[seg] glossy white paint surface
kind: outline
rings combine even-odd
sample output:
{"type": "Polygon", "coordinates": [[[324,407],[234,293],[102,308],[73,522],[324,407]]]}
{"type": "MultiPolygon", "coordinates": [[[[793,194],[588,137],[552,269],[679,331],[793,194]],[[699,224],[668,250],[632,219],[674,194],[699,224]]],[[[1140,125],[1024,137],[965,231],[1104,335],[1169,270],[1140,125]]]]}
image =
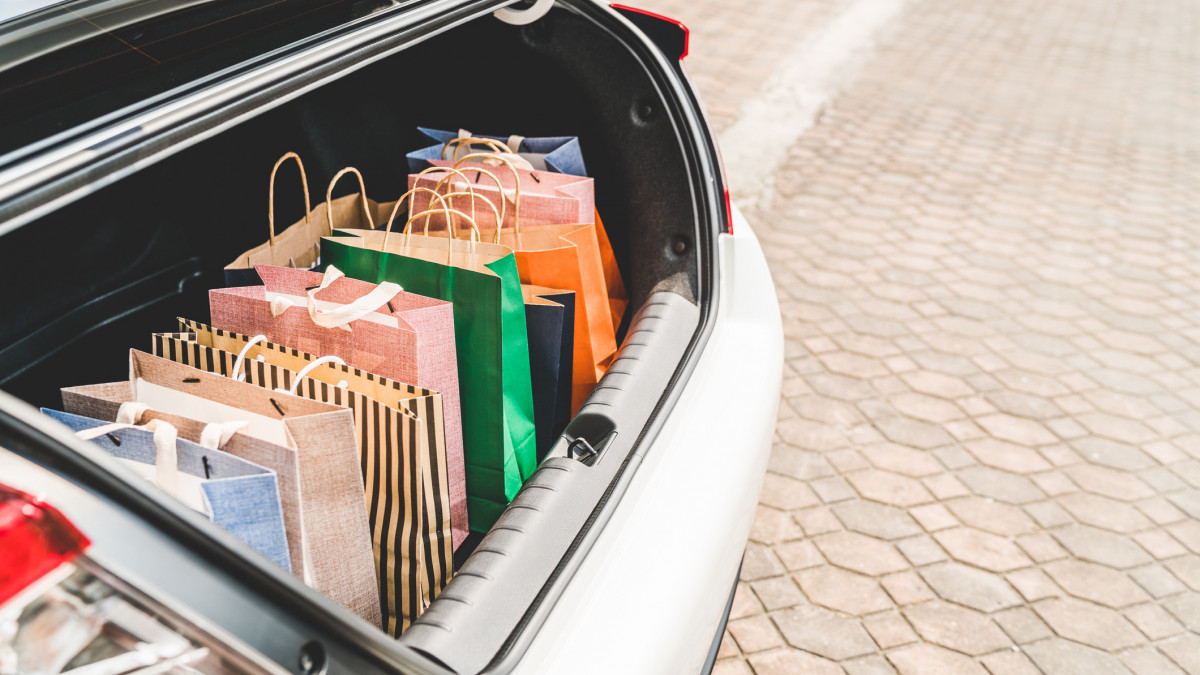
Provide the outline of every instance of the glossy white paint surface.
{"type": "Polygon", "coordinates": [[[719,236],[719,300],[715,328],[667,423],[653,443],[616,510],[519,665],[519,673],[697,673],[703,665],[727,601],[751,525],[773,438],[782,372],[783,342],[780,312],[767,264],[750,226],[735,209],[733,235],[719,236]]]}

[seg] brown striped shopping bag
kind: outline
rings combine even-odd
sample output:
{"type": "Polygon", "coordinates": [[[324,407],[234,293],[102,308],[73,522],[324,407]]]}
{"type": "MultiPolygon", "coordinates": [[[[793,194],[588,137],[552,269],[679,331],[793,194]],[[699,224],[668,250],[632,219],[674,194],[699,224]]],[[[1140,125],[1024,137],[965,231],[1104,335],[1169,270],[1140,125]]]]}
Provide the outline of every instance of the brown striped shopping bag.
{"type": "Polygon", "coordinates": [[[304,397],[350,408],[354,413],[386,629],[394,636],[407,627],[447,583],[452,573],[452,558],[445,437],[440,394],[349,367],[335,357],[318,358],[297,350],[180,318],[181,333],[154,334],[152,347],[156,355],[272,389],[283,389],[304,397]],[[415,561],[406,579],[397,571],[394,561],[405,558],[415,561]],[[420,519],[405,519],[403,514],[420,511],[420,519]]]}

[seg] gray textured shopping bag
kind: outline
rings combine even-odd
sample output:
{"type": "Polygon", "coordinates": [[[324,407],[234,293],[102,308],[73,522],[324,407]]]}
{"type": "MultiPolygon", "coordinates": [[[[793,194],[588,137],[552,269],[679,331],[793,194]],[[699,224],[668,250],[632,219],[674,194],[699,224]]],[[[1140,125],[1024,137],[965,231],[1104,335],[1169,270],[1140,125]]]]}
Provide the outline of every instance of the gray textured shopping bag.
{"type": "Polygon", "coordinates": [[[142,466],[158,473],[176,473],[171,479],[172,486],[163,485],[168,481],[156,480],[156,484],[187,505],[209,517],[213,522],[289,572],[291,567],[277,477],[274,471],[214,448],[208,448],[184,439],[175,439],[171,450],[176,460],[175,466],[165,467],[158,464],[159,452],[154,431],[43,408],[43,413],[77,432],[118,460],[145,476],[150,471],[137,471],[136,467],[142,466]]]}

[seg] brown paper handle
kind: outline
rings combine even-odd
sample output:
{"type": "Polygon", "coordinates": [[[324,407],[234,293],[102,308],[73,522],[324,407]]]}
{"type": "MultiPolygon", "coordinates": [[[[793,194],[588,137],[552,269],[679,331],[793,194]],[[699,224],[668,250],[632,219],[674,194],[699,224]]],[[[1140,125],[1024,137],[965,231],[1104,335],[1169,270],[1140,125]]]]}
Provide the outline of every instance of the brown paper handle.
{"type": "Polygon", "coordinates": [[[294,159],[299,169],[305,202],[305,223],[308,224],[310,218],[311,206],[310,197],[305,169],[301,159],[296,152],[287,152],[277,160],[270,174],[269,187],[269,242],[272,249],[275,243],[275,216],[274,211],[275,195],[274,191],[276,175],[279,168],[284,162],[290,159],[294,159]]]}
{"type": "MultiPolygon", "coordinates": [[[[422,187],[416,187],[404,193],[395,203],[385,227],[385,235],[381,249],[386,251],[386,245],[390,236],[395,218],[405,200],[409,198],[411,206],[411,200],[413,195],[418,192],[428,192],[445,206],[445,201],[440,194],[431,189],[422,187]]],[[[401,233],[407,235],[407,223],[401,233]]],[[[407,236],[404,241],[407,245],[407,236]]]]}
{"type": "MultiPolygon", "coordinates": [[[[474,158],[485,158],[501,162],[511,171],[514,177],[514,226],[516,234],[520,233],[519,207],[520,193],[520,179],[518,171],[508,159],[492,153],[472,153],[455,162],[454,168],[458,168],[462,163],[474,158]]],[[[495,240],[499,243],[500,231],[503,226],[503,222],[498,222],[495,240]]],[[[506,200],[506,196],[502,187],[498,187],[502,201],[506,200]]],[[[465,170],[471,170],[468,166],[465,170]]]]}
{"type": "MultiPolygon", "coordinates": [[[[474,194],[474,187],[464,173],[453,168],[441,167],[429,167],[416,174],[418,178],[424,174],[444,171],[449,174],[436,183],[433,190],[440,193],[441,186],[451,179],[455,175],[461,177],[466,182],[469,192],[474,194]]],[[[475,216],[474,203],[472,199],[471,209],[472,207],[471,215],[473,219],[475,216]]],[[[428,218],[427,218],[426,230],[428,228],[428,218]]],[[[452,202],[449,206],[453,207],[452,202]]],[[[448,222],[447,227],[450,226],[448,222]]]]}
{"type": "MultiPolygon", "coordinates": [[[[479,240],[479,231],[473,219],[463,213],[456,210],[449,209],[443,202],[443,206],[442,210],[448,222],[451,220],[451,213],[455,214],[468,222],[471,227],[472,233],[472,237],[470,241],[470,253],[475,253],[475,247],[479,240]]],[[[409,225],[414,221],[422,216],[428,217],[431,213],[436,213],[437,209],[430,211],[425,211],[411,216],[405,228],[406,236],[409,225]]],[[[453,258],[453,245],[454,237],[447,237],[448,249],[447,265],[451,267],[453,258]]]]}
{"type": "MultiPolygon", "coordinates": [[[[477,199],[482,200],[492,209],[495,217],[499,219],[500,215],[496,208],[495,204],[485,196],[472,192],[456,192],[443,195],[448,205],[452,207],[451,197],[460,196],[464,196],[472,198],[472,212],[470,217],[474,225],[475,222],[474,201],[477,199]]],[[[448,233],[453,238],[457,238],[456,232],[452,225],[448,224],[448,233]]],[[[426,216],[424,235],[428,236],[428,231],[430,216],[426,216]]],[[[476,238],[480,238],[481,236],[477,228],[473,228],[476,238]]]]}
{"type": "MultiPolygon", "coordinates": [[[[421,172],[421,174],[443,170],[461,176],[465,181],[470,192],[475,195],[474,185],[466,176],[463,171],[474,171],[477,175],[477,181],[479,175],[485,175],[495,183],[501,196],[501,202],[497,224],[497,228],[501,228],[506,212],[507,201],[503,197],[503,187],[497,176],[491,172],[477,167],[465,167],[461,170],[448,167],[432,167],[421,172]]],[[[442,185],[450,180],[452,176],[448,174],[435,185],[434,190],[440,190],[442,185]]],[[[475,218],[474,202],[472,200],[472,218],[475,218]]],[[[455,187],[450,182],[450,188],[455,187]]],[[[453,204],[449,205],[453,208],[453,204]]]]}
{"type": "Polygon", "coordinates": [[[502,142],[491,139],[475,137],[463,137],[452,139],[443,144],[441,155],[441,159],[446,160],[446,152],[450,147],[454,147],[453,161],[457,161],[459,152],[465,144],[468,153],[472,152],[471,145],[484,145],[496,152],[502,152],[511,154],[515,152],[502,142]]]}
{"type": "Polygon", "coordinates": [[[326,196],[326,205],[328,224],[330,228],[330,234],[332,235],[333,226],[332,199],[332,191],[339,179],[344,175],[348,173],[353,173],[357,178],[359,183],[362,208],[371,229],[375,229],[375,225],[369,209],[365,188],[365,182],[360,172],[355,167],[346,167],[337,173],[331,181],[327,189],[326,196]]]}

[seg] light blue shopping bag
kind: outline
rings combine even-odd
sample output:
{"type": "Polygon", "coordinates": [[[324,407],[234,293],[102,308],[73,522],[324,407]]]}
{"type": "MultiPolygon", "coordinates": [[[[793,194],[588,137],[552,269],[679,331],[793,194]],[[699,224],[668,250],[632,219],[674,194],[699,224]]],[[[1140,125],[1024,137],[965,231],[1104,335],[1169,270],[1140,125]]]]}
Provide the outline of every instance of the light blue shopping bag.
{"type": "MultiPolygon", "coordinates": [[[[208,448],[183,439],[176,439],[174,446],[182,502],[207,515],[214,522],[290,573],[291,567],[276,473],[271,470],[217,449],[208,448]]],[[[88,417],[43,408],[45,414],[79,433],[105,426],[114,428],[89,440],[118,460],[123,460],[140,475],[148,475],[144,468],[153,468],[159,451],[152,431],[126,425],[115,425],[88,417]]]]}

